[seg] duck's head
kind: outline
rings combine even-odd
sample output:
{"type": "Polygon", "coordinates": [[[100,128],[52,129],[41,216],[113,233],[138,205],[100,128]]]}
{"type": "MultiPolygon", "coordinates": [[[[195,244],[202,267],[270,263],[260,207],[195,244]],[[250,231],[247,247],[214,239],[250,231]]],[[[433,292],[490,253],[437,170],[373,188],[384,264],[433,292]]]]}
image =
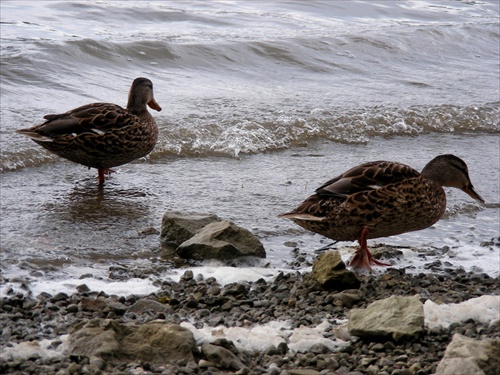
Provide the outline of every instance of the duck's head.
{"type": "Polygon", "coordinates": [[[442,186],[454,187],[463,191],[477,201],[484,203],[484,199],[475,191],[470,179],[468,172],[468,168],[465,162],[457,156],[450,154],[446,154],[444,155],[440,155],[431,160],[423,169],[421,173],[424,178],[428,179],[440,184],[442,186]]]}
{"type": "Polygon", "coordinates": [[[147,78],[139,77],[134,80],[130,89],[128,101],[127,108],[130,112],[136,114],[140,114],[147,110],[146,105],[155,110],[160,111],[162,109],[156,101],[155,101],[153,93],[153,85],[151,81],[147,78]]]}

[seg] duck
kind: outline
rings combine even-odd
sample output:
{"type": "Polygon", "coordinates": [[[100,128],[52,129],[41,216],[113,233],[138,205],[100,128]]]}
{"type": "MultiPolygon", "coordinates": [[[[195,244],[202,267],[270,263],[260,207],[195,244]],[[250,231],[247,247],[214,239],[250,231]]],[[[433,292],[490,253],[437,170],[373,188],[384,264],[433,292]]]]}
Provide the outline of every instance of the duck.
{"type": "Polygon", "coordinates": [[[374,259],[367,246],[367,239],[387,237],[428,228],[441,218],[446,208],[446,195],[443,187],[458,188],[477,201],[484,203],[484,199],[476,192],[471,182],[466,162],[451,153],[437,156],[425,165],[421,172],[405,164],[388,161],[371,161],[354,167],[324,183],[309,197],[292,211],[279,215],[280,218],[289,219],[301,227],[336,241],[359,241],[359,246],[348,265],[354,269],[365,269],[373,272],[372,265],[385,266],[391,265],[374,259]]]}
{"type": "Polygon", "coordinates": [[[61,114],[49,114],[44,116],[45,122],[30,128],[18,129],[17,132],[30,138],[42,147],[59,156],[76,163],[98,170],[98,182],[100,186],[104,185],[106,177],[113,171],[111,168],[125,164],[149,154],[155,147],[158,137],[158,128],[153,117],[148,111],[147,106],[157,111],[163,110],[154,98],[152,81],[148,78],[138,77],[133,81],[129,91],[127,107],[124,108],[116,104],[99,102],[84,105],[61,114]]]}

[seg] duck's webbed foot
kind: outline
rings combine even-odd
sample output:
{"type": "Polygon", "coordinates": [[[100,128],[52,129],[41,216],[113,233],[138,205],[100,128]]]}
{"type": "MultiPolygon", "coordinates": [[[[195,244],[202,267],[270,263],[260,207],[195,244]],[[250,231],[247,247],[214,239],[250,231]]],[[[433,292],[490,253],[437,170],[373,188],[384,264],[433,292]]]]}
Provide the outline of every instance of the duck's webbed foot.
{"type": "Polygon", "coordinates": [[[367,246],[368,229],[365,227],[362,231],[360,239],[359,238],[360,247],[355,253],[349,264],[351,268],[363,269],[361,268],[367,269],[371,272],[373,271],[371,265],[386,266],[390,266],[391,264],[384,263],[374,259],[372,255],[367,246]]]}

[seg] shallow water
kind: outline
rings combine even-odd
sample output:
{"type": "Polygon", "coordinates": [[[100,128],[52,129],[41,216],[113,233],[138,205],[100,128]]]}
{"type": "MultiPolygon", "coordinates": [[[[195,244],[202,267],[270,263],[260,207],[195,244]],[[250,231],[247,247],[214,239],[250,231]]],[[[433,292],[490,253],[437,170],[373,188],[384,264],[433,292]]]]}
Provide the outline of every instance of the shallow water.
{"type": "MultiPolygon", "coordinates": [[[[448,209],[443,220],[426,230],[372,242],[425,249],[451,247],[449,263],[499,275],[498,246],[480,246],[499,236],[500,100],[498,1],[386,1],[230,2],[23,2],[2,2],[1,25],[2,74],[1,79],[1,236],[2,272],[6,275],[28,272],[35,281],[83,274],[88,267],[105,270],[114,263],[143,268],[159,262],[159,236],[140,234],[147,227],[159,228],[164,210],[211,212],[252,230],[264,243],[271,268],[286,268],[293,258],[292,249],[283,243],[293,240],[308,258],[327,241],[275,216],[297,205],[328,179],[354,165],[371,160],[384,159],[405,162],[420,170],[436,154],[453,153],[467,161],[473,184],[488,204],[480,205],[458,190],[448,189],[448,209]],[[129,85],[135,76],[147,76],[154,82],[155,98],[165,110],[154,114],[160,129],[160,141],[150,157],[118,168],[103,190],[97,188],[95,171],[59,159],[13,131],[41,122],[44,114],[62,112],[88,102],[103,101],[125,104],[129,85]]],[[[419,258],[407,255],[401,266],[418,268],[419,258]]]]}
{"type": "Polygon", "coordinates": [[[483,206],[458,190],[448,189],[448,208],[444,218],[430,229],[370,242],[428,249],[450,246],[466,263],[496,274],[498,248],[479,247],[498,235],[499,210],[498,193],[499,168],[494,168],[485,174],[480,170],[484,160],[499,160],[496,135],[457,136],[447,135],[415,137],[409,144],[408,138],[374,139],[366,145],[345,145],[328,141],[315,143],[314,147],[297,148],[279,152],[243,156],[237,159],[220,157],[189,158],[133,163],[118,169],[102,190],[97,187],[95,173],[72,163],[60,162],[57,170],[50,164],[4,174],[2,193],[3,224],[1,230],[2,235],[3,267],[24,261],[41,266],[51,274],[61,267],[78,265],[107,270],[113,263],[142,268],[158,260],[160,247],[157,235],[144,235],[140,232],[149,226],[160,230],[161,217],[166,210],[189,211],[214,213],[251,230],[263,241],[271,267],[285,268],[292,259],[292,248],[283,245],[288,241],[297,241],[299,249],[312,259],[315,250],[327,243],[323,237],[310,234],[286,220],[278,219],[277,215],[294,207],[330,176],[362,161],[376,159],[380,149],[386,150],[387,159],[405,162],[420,169],[427,161],[428,156],[446,152],[466,155],[472,181],[487,203],[483,206]],[[481,255],[469,260],[469,253],[479,249],[481,255]],[[19,200],[19,195],[30,196],[30,199],[19,200]]]}

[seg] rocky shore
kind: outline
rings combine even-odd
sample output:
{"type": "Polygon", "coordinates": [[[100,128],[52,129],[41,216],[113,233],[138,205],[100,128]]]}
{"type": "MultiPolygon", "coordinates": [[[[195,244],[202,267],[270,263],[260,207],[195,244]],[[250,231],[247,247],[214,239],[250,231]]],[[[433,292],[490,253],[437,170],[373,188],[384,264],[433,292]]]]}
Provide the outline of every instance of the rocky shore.
{"type": "MultiPolygon", "coordinates": [[[[352,335],[345,323],[354,309],[365,309],[375,302],[394,296],[412,297],[423,302],[429,300],[439,303],[460,303],[483,295],[498,295],[500,291],[499,279],[483,274],[468,273],[459,269],[445,269],[438,274],[407,274],[402,270],[388,269],[382,275],[359,276],[359,288],[340,291],[320,286],[309,274],[283,273],[270,283],[262,279],[252,283],[235,283],[222,286],[212,277],[208,279],[187,270],[178,282],[158,279],[159,291],[147,296],[116,296],[89,290],[84,279],[73,295],[62,293],[54,295],[44,293],[27,298],[28,293],[9,292],[0,301],[1,348],[0,373],[13,374],[258,374],[283,375],[344,374],[419,375],[436,373],[451,339],[474,339],[473,346],[491,339],[500,340],[499,321],[491,325],[472,319],[440,329],[425,328],[412,337],[396,338],[362,338],[352,335]],[[263,338],[269,344],[264,349],[251,351],[242,348],[252,327],[268,325],[286,321],[286,332],[309,329],[317,334],[310,337],[316,342],[303,352],[296,347],[291,336],[286,336],[277,344],[272,344],[273,337],[263,338]],[[231,341],[220,327],[240,329],[242,333],[238,339],[231,341]],[[140,342],[144,337],[153,340],[138,348],[126,345],[140,342]],[[173,342],[172,335],[186,341],[169,349],[168,344],[173,342]],[[209,343],[201,333],[208,329],[212,337],[209,343]],[[154,335],[164,331],[164,338],[154,335]]],[[[499,341],[493,341],[493,352],[482,360],[475,361],[483,374],[499,374],[499,341]]]]}
{"type": "MultiPolygon", "coordinates": [[[[148,295],[110,295],[90,287],[93,274],[80,275],[81,282],[71,294],[64,293],[32,295],[28,280],[8,280],[0,275],[0,282],[20,285],[20,290],[8,289],[0,301],[0,374],[168,374],[309,375],[426,375],[490,375],[499,374],[500,364],[500,281],[483,273],[468,273],[461,269],[448,268],[438,260],[426,265],[427,273],[408,274],[403,270],[388,268],[381,274],[358,275],[346,268],[337,250],[327,250],[314,260],[311,272],[303,272],[312,265],[298,252],[289,272],[281,272],[273,279],[223,284],[213,277],[205,277],[187,269],[177,282],[163,276],[164,267],[152,268],[140,276],[125,266],[112,265],[109,269],[109,279],[125,280],[133,276],[154,280],[157,291],[148,295]]],[[[265,258],[265,250],[259,240],[247,230],[212,215],[167,212],[164,216],[160,236],[163,256],[176,268],[184,268],[191,260],[216,259],[229,262],[236,257],[265,258]]],[[[383,254],[388,257],[400,250],[385,248],[383,254]]],[[[235,274],[241,269],[233,266],[235,274]]]]}

